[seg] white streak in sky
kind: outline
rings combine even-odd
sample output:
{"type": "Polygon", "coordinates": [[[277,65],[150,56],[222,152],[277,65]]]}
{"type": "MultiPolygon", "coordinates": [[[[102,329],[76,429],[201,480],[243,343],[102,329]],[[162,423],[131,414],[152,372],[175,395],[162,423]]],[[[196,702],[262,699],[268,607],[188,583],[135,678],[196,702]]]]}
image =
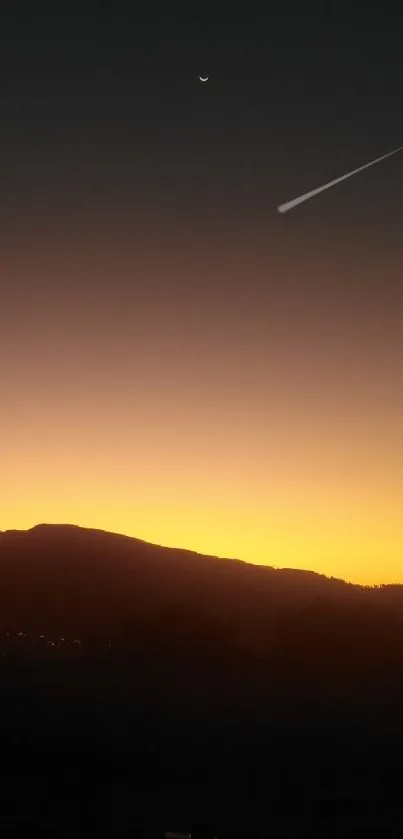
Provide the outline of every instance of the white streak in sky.
{"type": "Polygon", "coordinates": [[[400,147],[368,163],[321,186],[283,204],[279,205],[277,209],[279,213],[284,213],[302,203],[312,197],[322,192],[367,168],[374,165],[379,162],[402,150],[403,146],[400,147]]]}

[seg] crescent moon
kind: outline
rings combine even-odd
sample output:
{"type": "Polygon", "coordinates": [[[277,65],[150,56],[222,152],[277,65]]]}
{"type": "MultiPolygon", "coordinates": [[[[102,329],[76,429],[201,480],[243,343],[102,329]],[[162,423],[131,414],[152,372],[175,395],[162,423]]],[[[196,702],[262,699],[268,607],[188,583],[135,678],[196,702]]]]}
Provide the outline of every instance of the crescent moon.
{"type": "Polygon", "coordinates": [[[199,80],[202,82],[207,82],[209,78],[208,76],[205,77],[199,76],[199,80]]]}

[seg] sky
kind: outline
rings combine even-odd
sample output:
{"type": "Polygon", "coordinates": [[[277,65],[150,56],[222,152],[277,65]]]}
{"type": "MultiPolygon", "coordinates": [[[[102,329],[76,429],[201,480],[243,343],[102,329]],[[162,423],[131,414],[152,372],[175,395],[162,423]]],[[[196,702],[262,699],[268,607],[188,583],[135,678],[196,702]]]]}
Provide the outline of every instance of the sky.
{"type": "Polygon", "coordinates": [[[17,3],[5,3],[0,37],[1,169],[0,216],[0,529],[28,528],[40,522],[65,522],[119,532],[154,542],[272,566],[308,569],[367,585],[403,581],[403,195],[403,151],[281,216],[276,206],[403,144],[403,35],[398,21],[386,8],[343,13],[338,3],[292,9],[274,3],[267,12],[167,14],[124,12],[102,3],[91,16],[33,11],[21,16],[17,3]]]}

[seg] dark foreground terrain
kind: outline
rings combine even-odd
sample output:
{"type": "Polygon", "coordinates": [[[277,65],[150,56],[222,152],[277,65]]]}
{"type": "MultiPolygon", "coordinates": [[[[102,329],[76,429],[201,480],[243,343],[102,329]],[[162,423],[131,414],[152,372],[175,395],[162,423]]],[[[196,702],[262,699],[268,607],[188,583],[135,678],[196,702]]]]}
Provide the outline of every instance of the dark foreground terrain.
{"type": "Polygon", "coordinates": [[[192,832],[192,836],[403,836],[403,587],[361,588],[306,572],[273,570],[149,545],[138,540],[72,527],[42,525],[30,531],[0,533],[0,734],[1,742],[0,835],[77,836],[162,836],[166,830],[192,832]]]}

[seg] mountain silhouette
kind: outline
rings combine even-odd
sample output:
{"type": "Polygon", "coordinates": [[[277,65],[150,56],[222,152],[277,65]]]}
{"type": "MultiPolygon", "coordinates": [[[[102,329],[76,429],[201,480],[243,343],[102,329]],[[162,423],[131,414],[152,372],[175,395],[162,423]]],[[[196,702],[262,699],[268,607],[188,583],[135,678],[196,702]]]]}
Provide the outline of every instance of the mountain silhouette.
{"type": "Polygon", "coordinates": [[[350,597],[360,591],[359,587],[312,572],[288,569],[280,570],[231,559],[222,559],[189,551],[153,545],[141,540],[108,532],[65,525],[40,524],[29,530],[0,532],[0,582],[1,622],[8,627],[8,621],[17,622],[20,628],[52,622],[66,631],[66,622],[78,631],[83,627],[105,627],[119,616],[145,611],[150,613],[164,606],[204,609],[213,615],[233,618],[237,616],[255,621],[284,604],[303,604],[324,593],[335,598],[350,597]]]}
{"type": "Polygon", "coordinates": [[[309,571],[258,566],[243,561],[203,555],[187,550],[164,547],[123,535],[71,525],[40,524],[26,531],[11,530],[0,533],[0,630],[9,628],[81,632],[85,630],[111,632],[123,618],[154,616],[163,609],[194,611],[215,619],[237,621],[256,630],[282,613],[324,600],[330,607],[348,609],[362,605],[384,607],[397,615],[401,614],[403,603],[403,585],[387,586],[371,589],[309,571]]]}
{"type": "Polygon", "coordinates": [[[227,719],[253,715],[258,719],[269,705],[282,715],[287,704],[298,705],[302,697],[318,710],[318,703],[347,701],[364,706],[394,701],[403,694],[403,586],[367,588],[307,571],[271,568],[164,547],[112,533],[73,526],[41,524],[27,531],[7,531],[0,534],[0,652],[41,661],[41,667],[75,655],[77,662],[87,660],[88,667],[84,676],[73,670],[76,685],[92,679],[90,691],[102,683],[107,696],[124,689],[144,706],[156,705],[158,695],[164,695],[165,707],[180,715],[192,696],[192,713],[203,715],[208,707],[216,716],[226,707],[227,719]],[[75,640],[79,649],[68,643],[75,640]]]}
{"type": "Polygon", "coordinates": [[[242,561],[203,555],[190,551],[159,546],[137,539],[108,532],[68,525],[40,524],[27,531],[0,532],[0,632],[21,632],[89,638],[101,642],[147,642],[148,636],[164,638],[169,652],[169,636],[176,649],[197,640],[198,649],[209,636],[210,652],[222,642],[255,657],[287,647],[287,657],[279,652],[279,659],[292,661],[306,655],[306,660],[322,656],[336,668],[337,655],[351,658],[354,649],[361,662],[382,654],[386,660],[402,629],[403,586],[387,586],[371,589],[308,571],[257,566],[242,561]]]}
{"type": "Polygon", "coordinates": [[[321,656],[335,668],[338,656],[345,661],[355,653],[359,659],[373,661],[382,654],[385,662],[402,629],[403,586],[387,586],[371,589],[308,571],[257,566],[242,561],[203,555],[190,551],[159,546],[137,539],[108,532],[68,525],[40,524],[27,531],[0,532],[0,632],[21,632],[89,639],[95,642],[136,643],[138,649],[143,640],[145,650],[149,636],[162,643],[165,637],[165,654],[170,654],[169,638],[174,649],[188,645],[191,654],[192,637],[200,651],[205,639],[211,653],[222,644],[257,658],[277,649],[279,663],[296,661],[305,656],[305,670],[313,657],[316,665],[321,656]]]}
{"type": "MultiPolygon", "coordinates": [[[[315,817],[322,828],[329,812],[355,806],[362,824],[368,816],[368,789],[373,808],[381,792],[379,807],[395,805],[397,776],[390,751],[403,745],[401,710],[403,699],[403,586],[363,587],[307,571],[266,567],[155,545],[126,536],[68,525],[38,525],[29,530],[0,532],[0,735],[7,772],[47,775],[57,798],[57,778],[81,777],[87,802],[104,783],[113,791],[116,779],[141,775],[141,785],[136,781],[138,814],[148,818],[158,789],[160,812],[178,820],[196,814],[233,828],[267,825],[267,790],[271,791],[271,821],[284,831],[285,809],[290,823],[300,824],[305,800],[315,793],[318,809],[315,817]],[[373,772],[382,766],[382,778],[373,772]]],[[[128,787],[127,806],[129,815],[133,795],[128,787]]]]}

